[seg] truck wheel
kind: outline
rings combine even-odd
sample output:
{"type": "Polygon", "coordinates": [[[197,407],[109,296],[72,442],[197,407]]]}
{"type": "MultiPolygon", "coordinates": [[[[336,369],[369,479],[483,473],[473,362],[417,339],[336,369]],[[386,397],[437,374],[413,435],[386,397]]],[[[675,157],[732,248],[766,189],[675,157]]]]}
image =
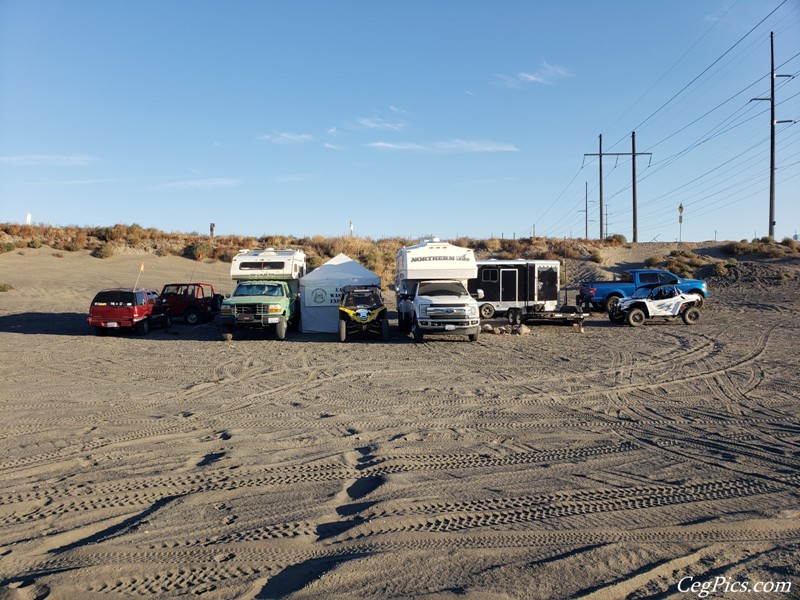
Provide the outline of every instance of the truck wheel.
{"type": "Polygon", "coordinates": [[[491,319],[495,313],[495,309],[493,305],[487,303],[480,306],[480,315],[482,319],[491,319]]]}
{"type": "Polygon", "coordinates": [[[468,338],[470,342],[474,342],[478,341],[479,334],[477,333],[473,333],[475,334],[470,334],[469,333],[468,338]]]}
{"type": "Polygon", "coordinates": [[[233,340],[234,334],[234,329],[231,327],[226,327],[222,329],[222,339],[225,341],[229,341],[233,340]]]}
{"type": "Polygon", "coordinates": [[[644,312],[638,308],[634,308],[628,313],[627,320],[628,324],[632,327],[637,327],[643,324],[646,318],[644,312]]]}
{"type": "Polygon", "coordinates": [[[701,314],[699,308],[695,306],[691,306],[682,313],[682,318],[685,324],[692,325],[698,322],[700,318],[701,314]]]}
{"type": "Polygon", "coordinates": [[[138,322],[135,326],[135,332],[139,335],[143,336],[149,334],[150,326],[149,319],[145,318],[138,322]]]}
{"type": "Polygon", "coordinates": [[[287,331],[287,321],[282,316],[276,325],[275,331],[276,333],[276,338],[279,340],[285,340],[287,331]]]}
{"type": "Polygon", "coordinates": [[[411,328],[414,340],[416,343],[420,343],[424,341],[424,335],[422,331],[418,325],[415,316],[411,328]]]}
{"type": "Polygon", "coordinates": [[[338,324],[338,336],[339,342],[344,343],[346,340],[347,334],[346,327],[346,323],[343,319],[339,319],[338,324]]]}
{"type": "Polygon", "coordinates": [[[184,315],[184,321],[187,325],[194,326],[199,324],[201,320],[201,316],[199,312],[195,309],[187,309],[184,315]]]}
{"type": "Polygon", "coordinates": [[[164,317],[162,324],[163,329],[167,330],[171,329],[172,325],[172,321],[171,317],[168,315],[164,317]]]}
{"type": "Polygon", "coordinates": [[[614,294],[610,294],[605,300],[603,304],[603,308],[606,312],[610,313],[616,306],[619,302],[621,296],[614,294]]]}
{"type": "Polygon", "coordinates": [[[390,328],[389,323],[387,318],[383,318],[381,325],[381,336],[384,341],[388,341],[390,338],[390,328]]]}
{"type": "Polygon", "coordinates": [[[625,322],[625,314],[618,310],[613,310],[609,315],[609,320],[613,323],[620,324],[625,322]]]}

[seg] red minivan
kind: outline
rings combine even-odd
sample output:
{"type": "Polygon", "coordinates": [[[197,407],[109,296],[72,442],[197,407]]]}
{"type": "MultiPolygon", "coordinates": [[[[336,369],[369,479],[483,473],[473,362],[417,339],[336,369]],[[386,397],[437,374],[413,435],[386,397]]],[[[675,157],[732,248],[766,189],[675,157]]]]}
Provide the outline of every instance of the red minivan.
{"type": "Polygon", "coordinates": [[[102,290],[97,293],[90,305],[88,323],[98,335],[105,335],[108,331],[117,329],[132,328],[138,335],[146,335],[152,326],[158,325],[168,329],[171,325],[171,318],[169,312],[169,306],[161,301],[158,293],[152,290],[124,288],[102,290]]]}

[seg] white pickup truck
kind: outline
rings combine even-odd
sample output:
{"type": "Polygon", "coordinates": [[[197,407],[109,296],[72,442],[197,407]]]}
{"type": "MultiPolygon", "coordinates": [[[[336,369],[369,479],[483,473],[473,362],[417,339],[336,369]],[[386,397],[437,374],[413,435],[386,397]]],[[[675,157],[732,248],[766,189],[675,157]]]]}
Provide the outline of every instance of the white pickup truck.
{"type": "MultiPolygon", "coordinates": [[[[402,330],[412,332],[415,341],[422,342],[425,335],[466,335],[470,341],[477,341],[480,330],[480,319],[477,302],[467,289],[467,280],[477,277],[477,266],[473,250],[452,245],[435,238],[415,245],[401,248],[397,253],[396,282],[395,286],[399,325],[402,330]]],[[[475,295],[480,300],[483,296],[482,290],[477,290],[475,295]]]]}

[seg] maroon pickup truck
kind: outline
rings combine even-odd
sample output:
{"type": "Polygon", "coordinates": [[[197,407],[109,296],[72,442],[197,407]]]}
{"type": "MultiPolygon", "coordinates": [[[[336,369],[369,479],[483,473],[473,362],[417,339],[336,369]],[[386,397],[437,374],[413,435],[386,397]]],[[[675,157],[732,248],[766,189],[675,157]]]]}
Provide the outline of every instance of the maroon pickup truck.
{"type": "Polygon", "coordinates": [[[187,325],[196,325],[205,320],[211,320],[220,310],[223,296],[215,292],[213,285],[207,283],[195,282],[193,283],[171,283],[164,286],[160,297],[168,304],[171,316],[176,317],[182,316],[187,325]]]}

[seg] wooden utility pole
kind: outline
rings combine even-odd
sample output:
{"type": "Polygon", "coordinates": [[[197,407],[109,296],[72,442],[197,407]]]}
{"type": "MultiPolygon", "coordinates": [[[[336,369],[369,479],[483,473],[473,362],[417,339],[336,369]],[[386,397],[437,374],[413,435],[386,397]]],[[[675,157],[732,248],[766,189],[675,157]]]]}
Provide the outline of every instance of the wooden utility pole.
{"type": "Polygon", "coordinates": [[[585,182],[585,235],[585,239],[588,240],[588,186],[588,182],[585,182]]]}
{"type": "MultiPolygon", "coordinates": [[[[645,155],[652,156],[652,153],[637,153],[635,147],[635,132],[632,132],[632,152],[628,153],[603,153],[602,148],[602,133],[600,136],[600,149],[598,154],[584,154],[584,157],[589,156],[599,156],[600,172],[600,233],[601,239],[604,239],[603,220],[603,187],[602,156],[631,156],[633,165],[632,170],[633,219],[633,242],[638,242],[637,199],[636,176],[636,155],[645,155]]],[[[606,218],[606,235],[607,233],[607,216],[606,218]]]]}

